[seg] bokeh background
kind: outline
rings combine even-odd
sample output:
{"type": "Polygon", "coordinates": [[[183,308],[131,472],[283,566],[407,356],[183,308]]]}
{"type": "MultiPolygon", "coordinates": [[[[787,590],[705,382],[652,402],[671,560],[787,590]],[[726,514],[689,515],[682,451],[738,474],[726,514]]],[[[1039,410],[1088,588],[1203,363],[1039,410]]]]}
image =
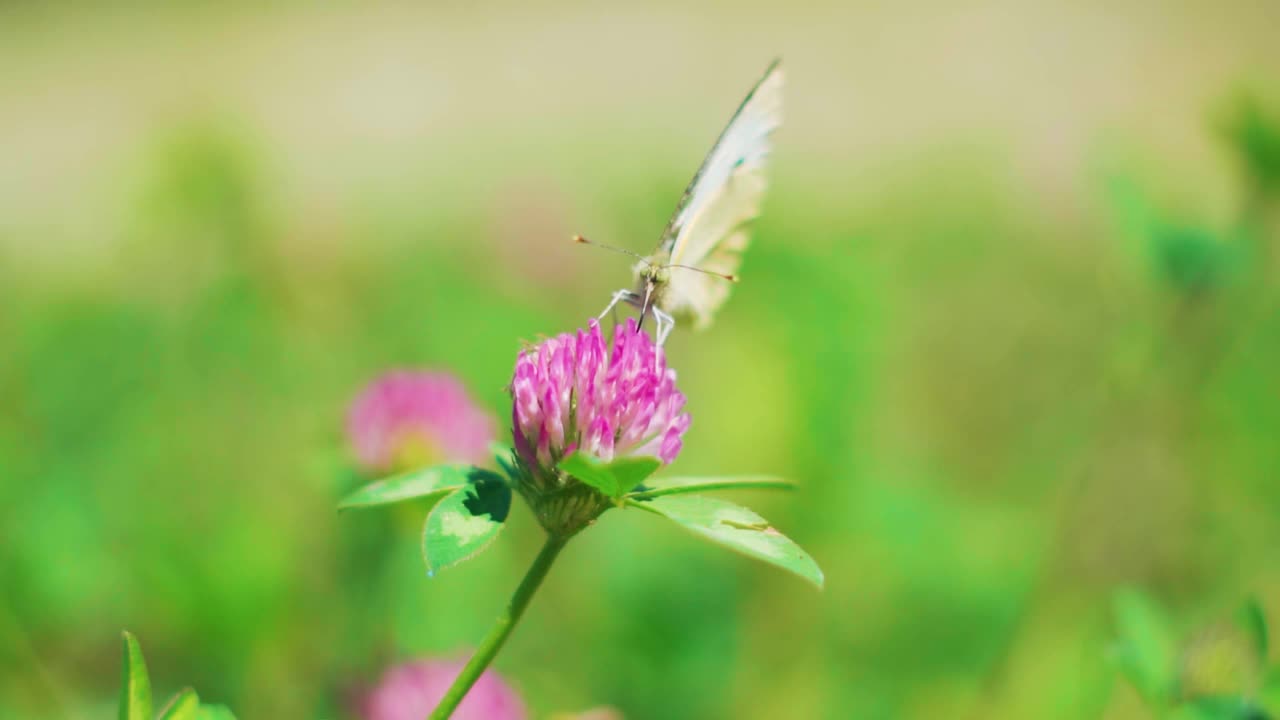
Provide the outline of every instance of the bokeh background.
{"type": "Polygon", "coordinates": [[[1143,698],[1116,672],[1113,601],[1121,587],[1151,599],[1182,637],[1254,597],[1280,619],[1280,442],[1280,272],[1275,193],[1280,184],[1278,11],[1273,3],[657,3],[631,8],[564,2],[425,6],[180,4],[0,4],[0,717],[93,719],[114,713],[122,627],[139,635],[160,694],[191,684],[245,718],[346,717],[351,698],[396,660],[423,655],[461,656],[480,638],[537,549],[539,530],[521,506],[494,547],[468,564],[428,580],[415,541],[424,508],[338,516],[335,501],[354,484],[341,422],[362,385],[392,366],[449,369],[500,419],[510,411],[504,388],[520,342],[579,326],[630,278],[626,259],[569,244],[572,232],[646,252],[723,122],[771,58],[786,58],[788,120],[777,138],[772,189],[732,298],[709,333],[676,332],[669,349],[695,420],[676,468],[687,473],[778,472],[802,482],[800,493],[739,495],[812,552],[828,574],[825,592],[632,512],[611,513],[570,547],[496,665],[539,716],[609,705],[628,718],[1148,718],[1143,698]]]}

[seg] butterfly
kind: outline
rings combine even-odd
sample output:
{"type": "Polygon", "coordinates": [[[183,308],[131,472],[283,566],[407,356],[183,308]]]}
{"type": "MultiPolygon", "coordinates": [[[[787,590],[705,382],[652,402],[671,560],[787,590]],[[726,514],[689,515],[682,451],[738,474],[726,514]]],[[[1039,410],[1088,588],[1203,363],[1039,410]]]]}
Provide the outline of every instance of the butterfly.
{"type": "MultiPolygon", "coordinates": [[[[622,301],[640,310],[640,326],[650,314],[657,326],[658,344],[662,346],[677,322],[690,322],[695,329],[705,329],[728,296],[749,239],[747,223],[758,216],[766,187],[765,166],[771,150],[770,135],[780,126],[784,73],[776,59],[742,102],[687,187],[652,254],[646,257],[620,249],[640,259],[633,268],[636,288],[616,291],[601,318],[622,301]]],[[[577,235],[577,242],[595,244],[577,235]]]]}

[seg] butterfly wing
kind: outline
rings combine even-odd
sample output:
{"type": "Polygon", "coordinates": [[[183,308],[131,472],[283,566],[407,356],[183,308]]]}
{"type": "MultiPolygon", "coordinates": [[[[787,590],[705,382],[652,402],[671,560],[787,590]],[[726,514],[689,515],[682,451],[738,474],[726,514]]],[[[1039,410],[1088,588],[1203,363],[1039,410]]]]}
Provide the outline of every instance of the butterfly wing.
{"type": "MultiPolygon", "coordinates": [[[[665,231],[656,256],[663,263],[689,266],[724,275],[731,275],[736,272],[749,239],[747,223],[758,216],[766,187],[765,166],[771,148],[770,135],[781,123],[783,72],[776,60],[741,104],[689,185],[665,231]]],[[[680,268],[671,268],[668,282],[659,295],[659,306],[672,315],[692,319],[696,328],[703,328],[710,324],[713,314],[729,295],[730,283],[719,277],[680,268]]]]}

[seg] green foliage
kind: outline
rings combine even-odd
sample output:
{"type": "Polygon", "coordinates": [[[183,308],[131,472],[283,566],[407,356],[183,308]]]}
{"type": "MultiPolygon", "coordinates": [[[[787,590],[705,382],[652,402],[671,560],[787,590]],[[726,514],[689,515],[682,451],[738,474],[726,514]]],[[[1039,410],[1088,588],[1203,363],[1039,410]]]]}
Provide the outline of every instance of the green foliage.
{"type": "Polygon", "coordinates": [[[1113,605],[1113,610],[1117,641],[1114,650],[1114,661],[1148,702],[1161,707],[1173,699],[1176,680],[1176,645],[1171,628],[1161,609],[1145,595],[1136,590],[1126,590],[1116,594],[1113,605]]]}
{"type": "Polygon", "coordinates": [[[1161,224],[1152,231],[1152,249],[1158,269],[1175,288],[1187,293],[1197,293],[1210,290],[1221,285],[1228,275],[1233,259],[1232,247],[1215,234],[1202,228],[1181,225],[1161,224]]]}
{"type": "Polygon", "coordinates": [[[1182,641],[1176,640],[1166,617],[1154,602],[1135,590],[1126,590],[1115,597],[1115,617],[1118,640],[1114,657],[1122,671],[1156,712],[1169,711],[1174,720],[1266,720],[1275,709],[1276,698],[1272,696],[1276,668],[1267,670],[1267,623],[1260,604],[1252,598],[1243,604],[1229,621],[1205,625],[1182,641]]]}
{"type": "Polygon", "coordinates": [[[1252,642],[1252,646],[1257,659],[1262,662],[1267,661],[1269,650],[1269,630],[1265,614],[1261,605],[1257,598],[1250,598],[1244,603],[1239,612],[1238,622],[1242,625],[1252,642]]]}
{"type": "Polygon", "coordinates": [[[1258,696],[1259,704],[1273,715],[1280,715],[1280,665],[1272,665],[1266,672],[1258,696]]]}
{"type": "Polygon", "coordinates": [[[1218,696],[1197,698],[1178,707],[1171,715],[1174,720],[1269,720],[1269,715],[1255,704],[1238,696],[1218,696]]]}
{"type": "MultiPolygon", "coordinates": [[[[488,546],[501,530],[509,512],[512,496],[511,487],[503,476],[480,468],[458,465],[443,465],[409,472],[364,486],[345,497],[339,505],[340,510],[382,507],[410,501],[443,497],[429,512],[422,530],[421,549],[429,576],[472,557],[488,546]]],[[[516,471],[500,453],[497,461],[509,472],[516,471]]]]}
{"type": "Polygon", "coordinates": [[[475,469],[468,466],[452,465],[443,465],[408,472],[366,485],[345,497],[338,505],[339,510],[363,509],[379,507],[408,501],[425,499],[450,493],[467,485],[475,469]]]}
{"type": "Polygon", "coordinates": [[[192,688],[185,688],[173,697],[162,710],[159,716],[160,720],[198,720],[200,716],[200,702],[197,694],[192,688]]]}
{"type": "Polygon", "coordinates": [[[608,463],[584,452],[574,452],[560,461],[558,469],[571,475],[582,482],[595,488],[610,498],[619,499],[631,491],[661,467],[661,461],[651,457],[619,457],[608,463]]]}
{"type": "MultiPolygon", "coordinates": [[[[150,683],[143,654],[135,637],[127,631],[123,633],[124,656],[122,665],[123,671],[118,714],[120,720],[152,720],[152,700],[150,683]]],[[[173,696],[155,717],[155,720],[236,720],[230,710],[220,705],[202,705],[196,692],[191,688],[185,688],[173,696]]]]}
{"type": "Polygon", "coordinates": [[[1257,98],[1252,96],[1242,96],[1235,104],[1228,116],[1225,126],[1225,134],[1228,141],[1239,156],[1241,163],[1249,176],[1263,192],[1273,193],[1280,189],[1280,123],[1274,114],[1268,112],[1257,98]]]}
{"type": "Polygon", "coordinates": [[[1180,668],[1179,689],[1183,698],[1217,697],[1252,697],[1260,685],[1265,660],[1257,654],[1255,639],[1236,623],[1218,622],[1204,627],[1191,634],[1184,643],[1179,662],[1180,668]]]}
{"type": "Polygon", "coordinates": [[[122,679],[120,693],[118,716],[120,720],[150,720],[152,711],[152,699],[150,682],[144,658],[140,647],[135,637],[126,631],[123,635],[122,679]]]}
{"type": "Polygon", "coordinates": [[[1133,178],[1118,174],[1110,178],[1106,189],[1107,198],[1113,217],[1129,244],[1144,253],[1152,269],[1163,282],[1184,295],[1193,297],[1219,289],[1229,282],[1242,261],[1239,233],[1213,229],[1180,218],[1153,204],[1142,186],[1133,178]]]}
{"type": "Polygon", "coordinates": [[[498,475],[484,474],[475,478],[471,484],[455,491],[436,504],[428,516],[423,529],[422,553],[430,575],[469,559],[487,547],[498,535],[507,517],[512,499],[512,490],[498,475]]]}
{"type": "Polygon", "coordinates": [[[646,482],[627,496],[633,499],[649,499],[667,495],[715,491],[720,490],[757,489],[792,490],[796,488],[795,482],[772,476],[709,476],[699,477],[677,476],[663,476],[646,482]]]}
{"type": "Polygon", "coordinates": [[[821,588],[824,582],[823,573],[812,558],[801,548],[758,515],[750,510],[722,500],[693,495],[673,495],[644,500],[628,500],[627,505],[645,510],[669,519],[695,534],[746,555],[776,566],[793,573],[821,588]]]}

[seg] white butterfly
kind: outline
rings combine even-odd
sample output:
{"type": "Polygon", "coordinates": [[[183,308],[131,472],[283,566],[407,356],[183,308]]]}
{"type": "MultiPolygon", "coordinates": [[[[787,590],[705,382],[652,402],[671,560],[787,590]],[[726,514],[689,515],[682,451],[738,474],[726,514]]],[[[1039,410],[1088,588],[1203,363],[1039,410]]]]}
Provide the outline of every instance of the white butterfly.
{"type": "Polygon", "coordinates": [[[740,106],[687,187],[653,254],[635,264],[636,289],[616,292],[601,318],[622,301],[639,308],[642,325],[646,316],[652,314],[658,327],[658,344],[663,344],[677,321],[691,321],[696,330],[708,327],[716,310],[725,302],[749,239],[747,223],[759,215],[761,202],[766,188],[765,165],[771,149],[770,135],[781,123],[783,74],[778,61],[774,61],[740,106]]]}

